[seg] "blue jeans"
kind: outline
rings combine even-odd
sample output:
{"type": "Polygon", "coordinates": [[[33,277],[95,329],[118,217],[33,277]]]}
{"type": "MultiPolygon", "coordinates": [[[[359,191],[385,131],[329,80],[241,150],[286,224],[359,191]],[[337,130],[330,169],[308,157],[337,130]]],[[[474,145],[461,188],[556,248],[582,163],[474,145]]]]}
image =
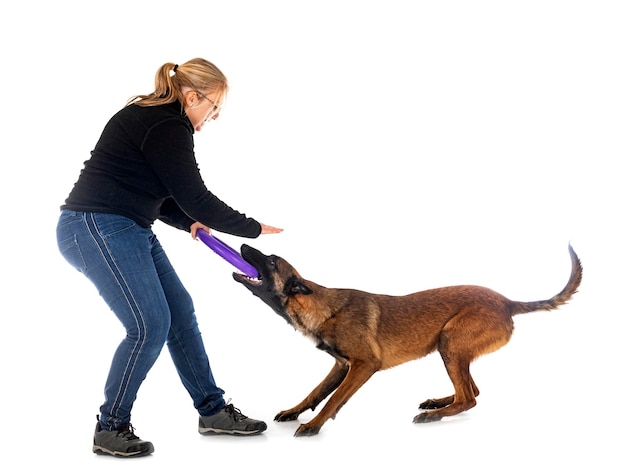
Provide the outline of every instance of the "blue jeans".
{"type": "Polygon", "coordinates": [[[148,228],[143,228],[130,219],[118,215],[62,210],[57,227],[57,239],[60,252],[69,263],[89,279],[126,329],[126,336],[115,352],[105,387],[105,401],[100,409],[100,423],[103,429],[112,430],[130,422],[131,410],[140,386],[166,343],[177,371],[199,414],[205,416],[214,414],[224,408],[223,390],[216,386],[196,319],[192,299],[182,284],[154,233],[148,228]]]}

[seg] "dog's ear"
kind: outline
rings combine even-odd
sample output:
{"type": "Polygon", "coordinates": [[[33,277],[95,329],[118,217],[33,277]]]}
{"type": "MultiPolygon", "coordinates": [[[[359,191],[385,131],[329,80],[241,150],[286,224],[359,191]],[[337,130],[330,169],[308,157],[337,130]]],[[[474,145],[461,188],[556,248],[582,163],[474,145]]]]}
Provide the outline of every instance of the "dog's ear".
{"type": "Polygon", "coordinates": [[[303,282],[295,276],[291,276],[285,283],[284,290],[284,294],[288,296],[297,294],[308,295],[312,294],[312,290],[303,282]]]}

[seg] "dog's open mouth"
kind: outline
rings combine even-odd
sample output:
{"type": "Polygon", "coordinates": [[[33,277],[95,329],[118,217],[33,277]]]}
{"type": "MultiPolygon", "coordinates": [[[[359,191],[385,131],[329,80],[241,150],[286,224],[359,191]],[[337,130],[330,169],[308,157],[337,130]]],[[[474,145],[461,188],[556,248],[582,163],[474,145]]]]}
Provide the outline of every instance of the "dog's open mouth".
{"type": "Polygon", "coordinates": [[[251,277],[245,274],[237,272],[233,273],[234,278],[239,282],[243,283],[247,283],[253,286],[260,286],[262,283],[262,277],[260,276],[257,278],[251,277]]]}

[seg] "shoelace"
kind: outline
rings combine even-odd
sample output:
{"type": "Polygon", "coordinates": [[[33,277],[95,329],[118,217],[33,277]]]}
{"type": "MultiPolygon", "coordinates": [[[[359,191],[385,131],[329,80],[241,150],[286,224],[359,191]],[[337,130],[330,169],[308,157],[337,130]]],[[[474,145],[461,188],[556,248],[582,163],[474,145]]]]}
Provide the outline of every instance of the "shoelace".
{"type": "Polygon", "coordinates": [[[129,426],[124,426],[119,429],[118,430],[118,437],[121,437],[128,441],[132,440],[136,440],[140,438],[134,434],[134,427],[130,424],[127,425],[129,426]]]}
{"type": "Polygon", "coordinates": [[[237,422],[247,418],[247,416],[243,415],[241,411],[237,408],[232,405],[234,404],[230,404],[230,398],[224,409],[226,413],[231,414],[234,419],[237,422]]]}

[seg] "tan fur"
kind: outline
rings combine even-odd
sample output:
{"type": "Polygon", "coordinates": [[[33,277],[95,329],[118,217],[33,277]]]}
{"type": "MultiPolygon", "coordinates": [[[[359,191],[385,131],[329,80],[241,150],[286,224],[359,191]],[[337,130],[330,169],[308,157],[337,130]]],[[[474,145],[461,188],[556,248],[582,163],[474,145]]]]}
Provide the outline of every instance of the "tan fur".
{"type": "MultiPolygon", "coordinates": [[[[569,281],[561,292],[548,300],[524,303],[512,301],[488,288],[466,285],[427,290],[403,296],[373,294],[357,290],[327,288],[305,279],[284,259],[272,255],[271,267],[259,264],[260,256],[270,258],[245,245],[241,254],[259,269],[264,280],[262,285],[245,284],[255,294],[267,298],[267,287],[279,303],[272,301],[271,305],[298,330],[312,339],[318,347],[335,357],[335,364],[325,379],[299,404],[276,415],[276,421],[296,420],[303,411],[315,408],[330,395],[329,400],[312,420],[299,426],[295,436],[316,435],[328,418],[334,418],[338,411],[348,400],[374,373],[424,356],[438,350],[454,387],[454,395],[425,401],[419,407],[424,410],[413,418],[416,423],[431,422],[463,412],[475,406],[479,391],[470,374],[470,364],[476,357],[498,350],[510,340],[513,330],[512,315],[541,310],[552,310],[567,302],[577,290],[582,280],[582,266],[574,250],[569,248],[572,265],[569,281]]],[[[243,284],[246,279],[235,277],[243,284]]]]}

